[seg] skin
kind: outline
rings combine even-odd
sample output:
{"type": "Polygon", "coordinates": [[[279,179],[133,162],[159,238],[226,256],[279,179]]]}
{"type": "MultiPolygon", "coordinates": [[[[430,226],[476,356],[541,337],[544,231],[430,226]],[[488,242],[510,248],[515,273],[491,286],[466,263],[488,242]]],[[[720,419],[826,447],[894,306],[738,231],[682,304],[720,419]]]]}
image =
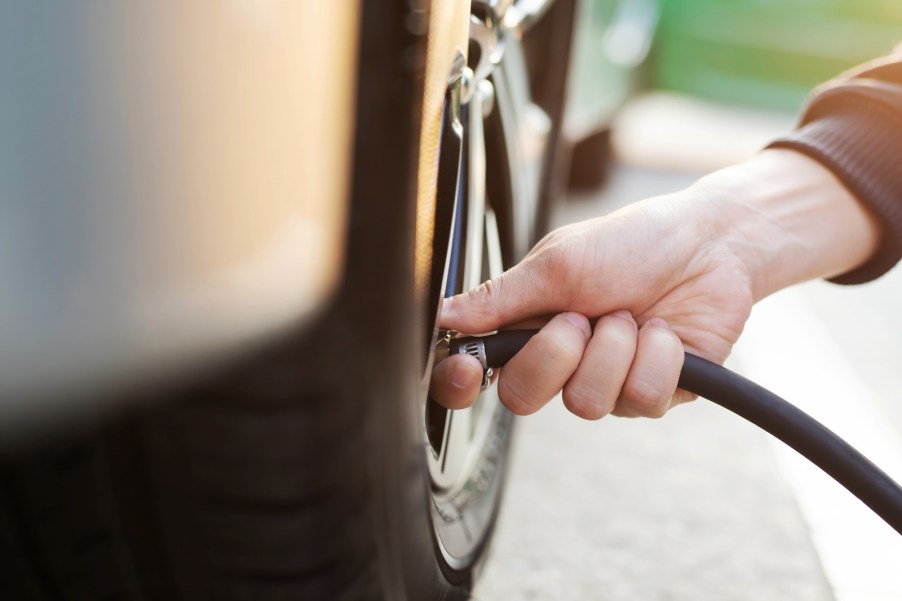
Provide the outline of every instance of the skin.
{"type": "MultiPolygon", "coordinates": [[[[445,301],[439,325],[461,332],[476,333],[544,323],[540,332],[501,370],[498,384],[501,401],[516,415],[535,413],[560,391],[566,408],[579,417],[596,420],[606,415],[661,417],[672,407],[693,398],[677,386],[684,350],[722,364],[740,335],[754,303],[776,291],[804,280],[838,275],[859,266],[875,252],[880,234],[878,225],[851,193],[822,165],[792,150],[765,150],[747,162],[711,174],[682,192],[643,201],[606,216],[563,227],[547,235],[520,264],[476,289],[445,301]]],[[[430,393],[438,402],[450,408],[468,407],[477,397],[482,371],[476,359],[460,354],[439,363],[434,370],[430,393]]]]}

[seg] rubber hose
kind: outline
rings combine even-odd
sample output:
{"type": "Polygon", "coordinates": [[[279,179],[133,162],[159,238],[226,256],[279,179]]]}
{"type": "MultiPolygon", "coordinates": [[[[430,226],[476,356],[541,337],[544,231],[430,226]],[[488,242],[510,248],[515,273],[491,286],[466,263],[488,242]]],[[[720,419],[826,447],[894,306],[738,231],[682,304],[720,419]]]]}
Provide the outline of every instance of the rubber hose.
{"type": "Polygon", "coordinates": [[[721,366],[686,352],[678,386],[720,405],[775,436],[811,461],[857,497],[898,532],[902,535],[902,487],[848,443],[823,425],[793,405],[761,386],[721,366]]]}
{"type": "MultiPolygon", "coordinates": [[[[898,532],[902,535],[902,487],[848,443],[813,418],[775,394],[747,379],[717,364],[686,352],[678,387],[705,398],[729,410],[766,431],[787,444],[820,468],[864,503],[898,532]]],[[[466,341],[483,341],[488,366],[501,367],[520,350],[538,330],[509,330],[482,337],[455,340],[460,346],[466,341]]]]}

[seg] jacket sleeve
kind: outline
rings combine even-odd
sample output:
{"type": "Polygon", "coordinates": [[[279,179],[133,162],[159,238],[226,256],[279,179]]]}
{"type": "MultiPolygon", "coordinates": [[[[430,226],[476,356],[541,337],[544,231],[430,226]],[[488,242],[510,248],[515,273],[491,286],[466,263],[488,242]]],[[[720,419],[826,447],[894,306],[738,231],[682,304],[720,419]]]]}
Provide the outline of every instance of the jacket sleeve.
{"type": "Polygon", "coordinates": [[[834,173],[847,188],[869,209],[881,225],[881,240],[875,254],[864,265],[830,280],[842,284],[856,284],[873,280],[891,269],[902,257],[902,45],[891,55],[860,66],[815,89],[803,113],[799,126],[793,133],[770,144],[768,148],[789,148],[803,153],[819,161],[834,173]]]}

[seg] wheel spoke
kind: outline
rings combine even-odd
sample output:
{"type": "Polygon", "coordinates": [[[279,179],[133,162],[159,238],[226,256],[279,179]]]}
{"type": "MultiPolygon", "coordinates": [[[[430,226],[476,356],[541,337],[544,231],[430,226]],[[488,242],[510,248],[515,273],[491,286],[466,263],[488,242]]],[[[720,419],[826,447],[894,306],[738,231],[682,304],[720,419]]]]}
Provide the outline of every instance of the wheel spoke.
{"type": "Polygon", "coordinates": [[[502,250],[497,219],[493,210],[487,207],[485,214],[486,252],[488,263],[489,278],[494,278],[500,275],[504,271],[502,250]]]}
{"type": "Polygon", "coordinates": [[[479,92],[472,96],[468,112],[469,118],[467,133],[468,174],[466,201],[467,226],[463,284],[464,290],[473,289],[482,282],[483,272],[483,243],[485,227],[486,195],[486,165],[482,102],[482,97],[479,92]]]}

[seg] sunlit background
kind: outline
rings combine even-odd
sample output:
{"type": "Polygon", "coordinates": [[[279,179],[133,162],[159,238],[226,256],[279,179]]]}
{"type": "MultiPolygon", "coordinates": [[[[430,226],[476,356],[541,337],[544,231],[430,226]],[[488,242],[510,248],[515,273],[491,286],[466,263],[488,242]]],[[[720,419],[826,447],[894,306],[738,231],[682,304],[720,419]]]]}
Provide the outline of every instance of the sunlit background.
{"type": "Polygon", "coordinates": [[[652,80],[654,88],[672,90],[731,104],[795,112],[811,87],[855,65],[885,54],[900,41],[899,33],[902,26],[902,3],[885,0],[664,0],[660,3],[661,17],[657,33],[652,80]]]}
{"type": "MultiPolygon", "coordinates": [[[[357,72],[358,45],[376,26],[355,20],[367,0],[158,2],[154,3],[14,3],[17,18],[0,19],[0,142],[0,189],[0,306],[0,392],[13,401],[0,403],[0,426],[18,430],[20,413],[66,422],[65,403],[118,390],[195,377],[327,314],[316,335],[339,319],[327,310],[340,283],[346,247],[364,227],[348,228],[350,185],[367,169],[383,177],[407,150],[370,139],[359,156],[352,154],[360,126],[397,88],[387,84],[368,112],[355,112],[356,86],[378,87],[357,72]],[[37,409],[29,395],[51,400],[37,409]],[[380,152],[385,163],[362,164],[380,152]]],[[[475,593],[476,601],[889,601],[902,599],[902,543],[894,532],[826,476],[767,435],[703,400],[678,408],[661,420],[579,420],[556,402],[520,422],[496,538],[475,593]]],[[[902,0],[572,0],[577,5],[575,37],[548,42],[572,44],[561,143],[571,155],[568,192],[556,203],[552,226],[609,213],[638,200],[681,190],[706,173],[747,159],[793,128],[813,87],[902,43],[902,0]]],[[[875,282],[850,288],[814,281],[768,298],[757,307],[728,365],[792,401],[831,427],[902,483],[902,272],[902,266],[875,282]]],[[[399,169],[393,184],[418,174],[421,195],[435,201],[440,168],[437,156],[449,107],[446,70],[430,72],[423,130],[419,174],[399,169]]],[[[554,119],[531,90],[534,111],[506,115],[535,172],[527,187],[536,194],[554,119]]],[[[273,454],[245,445],[235,482],[306,482],[290,461],[272,462],[294,422],[277,423],[273,454]]],[[[468,24],[467,1],[446,4],[454,29],[434,18],[430,44],[443,37],[463,68],[468,24]]],[[[250,382],[281,403],[299,384],[278,365],[250,382]]],[[[345,368],[357,347],[337,356],[332,347],[365,335],[342,323],[325,359],[316,344],[305,351],[345,368]]],[[[429,16],[416,0],[397,0],[411,39],[425,34],[429,16]]],[[[420,273],[442,277],[431,254],[436,208],[419,206],[429,254],[420,258],[420,273]]],[[[404,123],[412,94],[405,86],[385,104],[386,124],[404,123]]],[[[391,435],[368,421],[334,448],[343,449],[391,435]]],[[[275,557],[282,549],[275,520],[268,530],[247,527],[275,557]]],[[[250,440],[268,441],[276,412],[246,429],[250,440]]],[[[364,452],[354,466],[376,470],[395,455],[364,452]]],[[[392,213],[366,224],[366,236],[383,237],[392,213]]],[[[405,79],[420,73],[416,51],[405,55],[405,79]]],[[[302,451],[326,466],[331,455],[308,443],[302,451]]],[[[266,583],[282,586],[282,575],[260,561],[266,583]]],[[[462,172],[454,162],[449,198],[456,199],[462,172]]],[[[375,375],[386,366],[376,360],[351,374],[375,375]]],[[[345,427],[343,404],[340,425],[323,424],[322,440],[345,427]]],[[[391,527],[431,530],[393,515],[391,527]]],[[[375,285],[360,295],[361,304],[386,292],[375,285]]],[[[358,64],[369,68],[382,57],[375,53],[358,64]]],[[[380,348],[400,373],[404,363],[380,348]]]]}
{"type": "MultiPolygon", "coordinates": [[[[902,598],[902,548],[897,535],[851,496],[780,443],[702,400],[673,412],[659,422],[611,420],[589,425],[571,416],[557,402],[522,422],[508,494],[490,569],[477,593],[477,599],[551,599],[582,600],[693,599],[885,601],[902,598]]],[[[574,191],[556,213],[556,225],[609,212],[632,201],[681,189],[703,174],[752,156],[771,140],[791,130],[812,88],[853,66],[888,53],[902,41],[902,2],[883,0],[664,0],[658,3],[593,0],[584,4],[579,56],[573,70],[571,120],[619,106],[610,131],[612,155],[604,187],[574,191]],[[650,20],[655,28],[648,54],[639,65],[635,60],[650,20]]],[[[815,281],[760,302],[728,365],[790,399],[863,450],[898,480],[902,477],[902,293],[902,272],[898,269],[874,283],[850,288],[815,281]]]]}

